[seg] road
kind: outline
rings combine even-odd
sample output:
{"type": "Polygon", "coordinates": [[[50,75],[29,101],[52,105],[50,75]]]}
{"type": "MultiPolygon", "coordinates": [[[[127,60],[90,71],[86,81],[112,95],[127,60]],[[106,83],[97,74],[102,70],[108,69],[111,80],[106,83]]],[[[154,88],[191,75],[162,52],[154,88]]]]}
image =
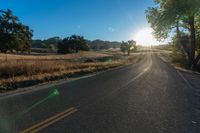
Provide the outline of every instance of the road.
{"type": "MultiPolygon", "coordinates": [[[[155,54],[148,53],[150,54],[145,54],[142,60],[135,64],[107,71],[90,77],[61,84],[57,86],[57,91],[52,92],[54,88],[48,88],[7,97],[0,98],[0,132],[30,132],[53,133],[200,133],[200,110],[199,106],[200,100],[198,91],[200,86],[194,86],[191,82],[190,77],[176,70],[164,62],[155,54]]],[[[196,76],[195,79],[200,81],[200,77],[196,76]]]]}

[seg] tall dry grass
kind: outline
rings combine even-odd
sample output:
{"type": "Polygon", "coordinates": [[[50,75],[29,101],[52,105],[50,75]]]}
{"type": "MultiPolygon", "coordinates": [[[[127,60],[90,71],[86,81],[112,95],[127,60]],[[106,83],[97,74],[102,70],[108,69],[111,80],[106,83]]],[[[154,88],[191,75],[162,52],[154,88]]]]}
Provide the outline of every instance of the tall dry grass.
{"type": "Polygon", "coordinates": [[[106,57],[110,57],[110,55],[98,53],[99,54],[92,52],[88,52],[86,53],[82,53],[67,55],[57,55],[41,56],[37,56],[31,55],[33,56],[14,55],[8,54],[9,55],[1,54],[0,55],[0,92],[7,90],[14,89],[21,87],[29,86],[40,83],[59,79],[64,78],[70,77],[74,75],[80,75],[99,71],[108,69],[130,63],[138,62],[137,61],[141,60],[142,56],[125,57],[124,59],[110,60],[107,62],[96,62],[92,60],[91,62],[87,62],[81,61],[82,57],[84,60],[85,58],[89,59],[106,57]],[[75,59],[79,59],[78,62],[72,60],[77,60],[75,59]]]}
{"type": "MultiPolygon", "coordinates": [[[[53,79],[54,80],[61,78],[69,77],[70,75],[77,74],[81,74],[94,72],[111,68],[118,66],[123,65],[125,62],[121,60],[117,60],[109,62],[80,62],[68,61],[70,55],[61,55],[41,56],[33,56],[11,55],[7,55],[1,54],[0,57],[0,90],[11,89],[15,89],[19,87],[24,87],[19,84],[24,83],[32,85],[32,83],[30,82],[39,83],[49,81],[53,79]]],[[[96,54],[92,56],[92,54],[90,53],[83,54],[71,55],[71,59],[84,58],[103,57],[107,57],[107,55],[101,54],[96,54]]]]}
{"type": "Polygon", "coordinates": [[[64,61],[39,61],[32,61],[20,60],[16,61],[15,60],[11,61],[8,61],[0,63],[0,79],[12,77],[21,76],[33,76],[33,75],[49,73],[60,72],[66,71],[70,72],[70,71],[86,69],[95,67],[96,68],[105,67],[109,67],[114,65],[120,63],[119,61],[108,62],[104,62],[86,63],[66,62],[64,61]]]}
{"type": "Polygon", "coordinates": [[[94,52],[90,51],[91,52],[80,51],[82,52],[71,54],[60,55],[58,54],[47,54],[41,55],[43,54],[37,55],[39,54],[27,55],[23,55],[7,54],[1,54],[0,52],[0,61],[11,60],[69,60],[74,59],[91,58],[98,58],[107,57],[111,56],[111,55],[103,53],[98,52],[94,52]]]}

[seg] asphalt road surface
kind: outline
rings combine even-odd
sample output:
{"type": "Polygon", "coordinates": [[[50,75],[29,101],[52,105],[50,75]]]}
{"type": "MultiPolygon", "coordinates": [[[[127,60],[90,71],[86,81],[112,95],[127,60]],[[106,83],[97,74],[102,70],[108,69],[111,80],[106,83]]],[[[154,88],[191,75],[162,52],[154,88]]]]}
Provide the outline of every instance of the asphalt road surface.
{"type": "Polygon", "coordinates": [[[135,64],[107,71],[94,76],[58,85],[56,90],[53,88],[48,88],[16,95],[12,96],[8,96],[0,98],[0,133],[20,132],[23,133],[30,132],[53,133],[200,133],[200,86],[193,84],[200,83],[200,77],[197,75],[192,75],[179,72],[164,62],[155,54],[145,54],[142,60],[135,64]]]}

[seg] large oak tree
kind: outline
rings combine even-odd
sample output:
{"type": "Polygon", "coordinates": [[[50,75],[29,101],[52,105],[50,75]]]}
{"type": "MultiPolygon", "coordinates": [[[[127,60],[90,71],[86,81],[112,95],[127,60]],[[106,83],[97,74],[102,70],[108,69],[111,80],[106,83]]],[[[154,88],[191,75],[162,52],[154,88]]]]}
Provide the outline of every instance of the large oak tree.
{"type": "Polygon", "coordinates": [[[151,26],[154,30],[155,37],[159,40],[166,39],[171,31],[175,29],[176,33],[177,41],[183,48],[187,54],[189,62],[189,67],[192,68],[196,67],[197,64],[200,59],[200,54],[196,54],[197,46],[197,37],[196,33],[199,28],[197,25],[200,22],[196,19],[199,17],[200,13],[200,1],[198,0],[154,0],[157,5],[156,7],[150,7],[146,12],[147,19],[151,26]],[[189,44],[183,44],[181,40],[185,40],[184,36],[181,36],[180,31],[180,29],[185,29],[187,30],[190,37],[189,42],[191,43],[189,44]]]}
{"type": "Polygon", "coordinates": [[[14,50],[18,52],[18,51],[22,51],[20,52],[26,51],[30,52],[31,46],[31,42],[33,34],[32,35],[33,31],[31,30],[30,30],[29,26],[24,25],[21,23],[19,21],[18,17],[13,15],[12,11],[8,9],[6,11],[2,10],[0,10],[0,52],[4,52],[5,53],[8,51],[13,52],[14,50]]]}

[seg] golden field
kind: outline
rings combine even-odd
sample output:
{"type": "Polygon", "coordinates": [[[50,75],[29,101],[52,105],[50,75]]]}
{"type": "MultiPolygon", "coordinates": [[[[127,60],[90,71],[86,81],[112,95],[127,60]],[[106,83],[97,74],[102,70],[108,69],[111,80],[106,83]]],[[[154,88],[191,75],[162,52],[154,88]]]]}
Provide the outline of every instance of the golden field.
{"type": "Polygon", "coordinates": [[[6,90],[15,89],[21,87],[29,86],[40,83],[63,78],[67,78],[72,76],[76,74],[79,75],[100,71],[123,65],[128,64],[130,60],[134,60],[130,57],[126,57],[126,59],[120,58],[112,59],[114,55],[101,53],[91,52],[81,52],[76,54],[58,55],[22,55],[4,54],[0,54],[0,90],[6,90]],[[95,59],[108,58],[108,61],[99,61],[95,59]]]}

